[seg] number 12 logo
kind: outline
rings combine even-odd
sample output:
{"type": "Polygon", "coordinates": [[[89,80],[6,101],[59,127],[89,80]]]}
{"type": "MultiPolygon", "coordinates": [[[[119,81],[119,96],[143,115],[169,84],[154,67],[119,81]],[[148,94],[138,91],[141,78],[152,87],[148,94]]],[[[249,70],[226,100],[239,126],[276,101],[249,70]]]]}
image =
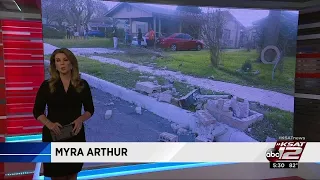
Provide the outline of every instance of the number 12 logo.
{"type": "Polygon", "coordinates": [[[299,160],[302,154],[303,150],[303,148],[301,147],[279,147],[278,151],[280,154],[279,160],[299,160]]]}

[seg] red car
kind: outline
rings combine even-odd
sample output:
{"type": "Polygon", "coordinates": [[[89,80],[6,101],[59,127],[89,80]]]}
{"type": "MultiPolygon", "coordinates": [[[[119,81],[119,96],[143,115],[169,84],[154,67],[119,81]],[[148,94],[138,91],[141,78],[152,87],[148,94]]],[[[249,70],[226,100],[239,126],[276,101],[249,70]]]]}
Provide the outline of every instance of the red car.
{"type": "Polygon", "coordinates": [[[161,48],[171,49],[172,51],[183,50],[193,50],[191,49],[199,50],[203,49],[203,45],[204,46],[202,42],[193,38],[189,35],[184,33],[175,33],[167,37],[158,39],[157,44],[159,44],[161,48]]]}

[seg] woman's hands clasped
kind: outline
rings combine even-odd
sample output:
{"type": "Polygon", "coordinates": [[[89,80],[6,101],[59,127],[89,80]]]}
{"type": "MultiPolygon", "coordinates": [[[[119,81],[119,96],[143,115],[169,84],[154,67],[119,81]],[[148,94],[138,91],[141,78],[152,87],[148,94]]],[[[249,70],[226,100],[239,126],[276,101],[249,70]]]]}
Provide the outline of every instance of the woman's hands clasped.
{"type": "Polygon", "coordinates": [[[76,136],[80,131],[82,127],[83,123],[83,121],[82,120],[78,118],[79,119],[77,119],[71,123],[74,125],[73,132],[76,136]]]}
{"type": "Polygon", "coordinates": [[[60,128],[62,128],[62,124],[61,126],[60,124],[56,122],[54,123],[50,122],[46,125],[48,129],[52,131],[57,135],[61,134],[61,132],[60,128]]]}

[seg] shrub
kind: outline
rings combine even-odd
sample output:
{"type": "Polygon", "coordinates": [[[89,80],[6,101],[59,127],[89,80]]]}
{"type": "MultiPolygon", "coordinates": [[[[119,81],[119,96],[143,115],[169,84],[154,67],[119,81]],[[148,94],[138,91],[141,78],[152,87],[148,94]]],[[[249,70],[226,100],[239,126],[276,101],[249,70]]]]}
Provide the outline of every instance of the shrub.
{"type": "Polygon", "coordinates": [[[247,60],[242,66],[242,68],[241,66],[242,71],[247,72],[251,72],[252,70],[252,65],[251,61],[247,60]]]}
{"type": "Polygon", "coordinates": [[[44,26],[43,29],[43,37],[46,38],[59,39],[63,39],[65,37],[65,33],[54,28],[50,27],[48,27],[44,26]]]}

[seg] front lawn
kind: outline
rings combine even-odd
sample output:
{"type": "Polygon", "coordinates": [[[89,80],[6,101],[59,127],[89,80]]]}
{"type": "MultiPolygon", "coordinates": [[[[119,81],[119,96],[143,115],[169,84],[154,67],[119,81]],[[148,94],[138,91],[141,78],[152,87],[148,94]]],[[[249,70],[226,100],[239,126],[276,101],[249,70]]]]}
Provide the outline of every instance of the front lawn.
{"type": "Polygon", "coordinates": [[[251,103],[250,105],[250,109],[254,110],[260,113],[264,114],[264,119],[253,124],[246,130],[246,134],[247,134],[252,137],[254,137],[259,141],[265,141],[267,137],[269,137],[277,139],[281,136],[292,136],[293,134],[293,113],[286,111],[281,110],[276,108],[271,108],[273,107],[259,105],[258,103],[251,103]]]}
{"type": "Polygon", "coordinates": [[[163,52],[164,57],[156,58],[152,58],[156,55],[149,52],[151,51],[135,50],[128,50],[126,53],[122,54],[102,55],[106,57],[118,59],[127,62],[146,65],[154,63],[160,68],[166,67],[170,70],[177,71],[181,71],[182,73],[198,77],[206,78],[210,77],[214,80],[228,82],[242,85],[251,86],[264,89],[271,90],[292,95],[294,92],[294,78],[296,57],[285,57],[284,62],[284,70],[282,74],[278,71],[276,71],[275,78],[276,79],[272,80],[272,72],[273,66],[255,62],[255,61],[258,56],[257,52],[253,50],[249,52],[241,50],[227,51],[222,54],[221,66],[217,68],[212,67],[210,63],[208,51],[189,51],[167,52],[163,52]],[[246,73],[237,72],[248,59],[250,61],[253,67],[252,71],[259,71],[258,76],[251,73],[244,74],[246,73]]]}
{"type": "Polygon", "coordinates": [[[104,38],[98,38],[80,39],[49,39],[45,38],[44,41],[44,42],[60,48],[101,48],[113,48],[113,43],[112,39],[104,38]]]}
{"type": "Polygon", "coordinates": [[[171,52],[169,58],[160,59],[156,62],[160,66],[165,66],[171,70],[180,71],[183,73],[201,77],[213,77],[214,80],[229,82],[243,85],[252,86],[265,89],[273,90],[288,94],[293,94],[294,90],[295,65],[296,59],[295,57],[285,57],[284,62],[284,70],[282,74],[278,71],[276,71],[275,78],[276,79],[272,80],[272,70],[274,65],[268,65],[255,62],[255,61],[259,54],[253,50],[251,52],[241,51],[225,52],[222,54],[221,67],[217,68],[212,67],[209,60],[209,52],[205,51],[171,52]],[[237,72],[248,59],[251,62],[253,67],[253,71],[259,71],[259,75],[248,74],[237,72]]]}

